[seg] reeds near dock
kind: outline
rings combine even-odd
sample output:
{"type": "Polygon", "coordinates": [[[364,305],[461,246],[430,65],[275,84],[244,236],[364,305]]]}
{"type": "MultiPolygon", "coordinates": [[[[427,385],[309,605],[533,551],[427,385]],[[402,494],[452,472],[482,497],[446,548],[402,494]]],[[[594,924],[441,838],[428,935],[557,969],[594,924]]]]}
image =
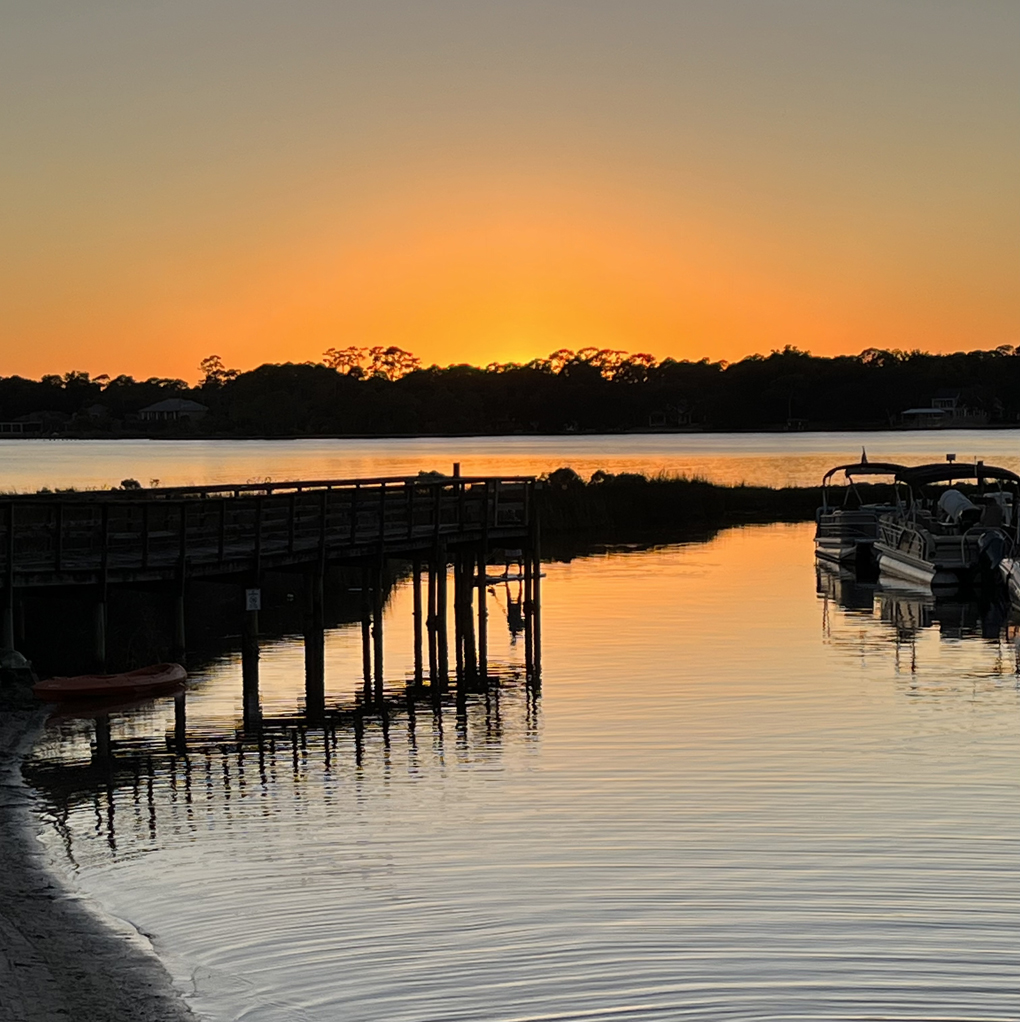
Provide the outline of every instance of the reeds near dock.
{"type": "MultiPolygon", "coordinates": [[[[779,489],[747,485],[725,486],[703,480],[662,474],[650,477],[632,473],[610,474],[597,471],[588,482],[566,467],[549,474],[536,496],[539,503],[543,535],[551,539],[581,536],[603,542],[624,543],[657,538],[666,539],[690,535],[692,531],[717,529],[732,524],[813,520],[821,499],[820,487],[791,487],[779,489]]],[[[838,490],[830,491],[830,499],[842,499],[838,490]]]]}

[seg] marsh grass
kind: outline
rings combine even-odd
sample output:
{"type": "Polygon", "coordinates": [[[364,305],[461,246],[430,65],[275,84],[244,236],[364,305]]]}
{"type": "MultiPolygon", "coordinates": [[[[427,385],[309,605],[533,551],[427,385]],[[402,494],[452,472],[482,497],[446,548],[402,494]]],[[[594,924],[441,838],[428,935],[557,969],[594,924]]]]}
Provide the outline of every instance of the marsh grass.
{"type": "MultiPolygon", "coordinates": [[[[723,486],[698,478],[659,473],[650,477],[634,473],[609,474],[598,470],[587,482],[568,467],[549,473],[537,495],[544,537],[582,536],[612,543],[639,541],[655,535],[664,538],[688,536],[692,530],[710,530],[741,523],[793,522],[813,520],[821,501],[820,487],[773,488],[747,485],[723,486]]],[[[841,491],[830,489],[830,500],[841,501],[841,491]]]]}

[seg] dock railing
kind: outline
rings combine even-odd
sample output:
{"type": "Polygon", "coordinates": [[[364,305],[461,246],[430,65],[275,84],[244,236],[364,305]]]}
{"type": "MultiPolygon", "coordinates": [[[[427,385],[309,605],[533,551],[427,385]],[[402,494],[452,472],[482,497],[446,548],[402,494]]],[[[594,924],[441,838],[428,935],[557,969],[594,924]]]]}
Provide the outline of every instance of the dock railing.
{"type": "Polygon", "coordinates": [[[310,563],[350,560],[376,553],[393,557],[427,548],[431,543],[470,541],[484,535],[491,541],[525,535],[531,526],[533,477],[424,476],[271,482],[148,489],[17,495],[0,502],[0,576],[9,587],[85,582],[97,579],[162,578],[187,566],[188,574],[215,575],[310,563]]]}

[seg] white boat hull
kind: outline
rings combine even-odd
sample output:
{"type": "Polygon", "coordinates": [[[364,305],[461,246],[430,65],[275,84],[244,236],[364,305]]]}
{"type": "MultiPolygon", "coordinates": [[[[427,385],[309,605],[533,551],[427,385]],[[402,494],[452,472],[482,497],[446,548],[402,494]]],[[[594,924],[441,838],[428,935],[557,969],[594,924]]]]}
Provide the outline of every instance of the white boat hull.
{"type": "Polygon", "coordinates": [[[957,574],[937,571],[934,565],[917,558],[911,557],[898,551],[892,551],[878,547],[878,557],[880,578],[889,577],[927,588],[933,588],[936,583],[936,578],[940,578],[941,584],[958,586],[960,580],[957,574]]]}

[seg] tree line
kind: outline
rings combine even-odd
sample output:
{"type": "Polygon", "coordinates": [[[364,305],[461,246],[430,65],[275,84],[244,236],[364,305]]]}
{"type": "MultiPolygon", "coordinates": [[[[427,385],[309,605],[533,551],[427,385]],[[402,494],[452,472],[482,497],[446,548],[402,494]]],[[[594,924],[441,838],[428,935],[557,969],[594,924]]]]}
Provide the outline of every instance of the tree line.
{"type": "Polygon", "coordinates": [[[360,435],[470,433],[484,434],[673,429],[877,428],[896,424],[903,409],[930,405],[936,395],[949,393],[992,425],[1020,423],[1020,352],[1011,346],[942,355],[870,348],[857,355],[818,357],[791,346],[738,361],[680,360],[607,349],[559,350],[532,362],[424,367],[414,354],[393,346],[329,348],[319,362],[266,364],[249,371],[230,370],[216,354],[201,360],[201,381],[193,387],[181,379],[93,376],[77,371],[30,380],[18,376],[0,377],[0,423],[31,420],[44,424],[44,431],[89,435],[146,431],[226,436],[332,434],[360,435]],[[208,409],[201,419],[149,422],[138,418],[142,409],[168,398],[184,398],[208,409]]]}

